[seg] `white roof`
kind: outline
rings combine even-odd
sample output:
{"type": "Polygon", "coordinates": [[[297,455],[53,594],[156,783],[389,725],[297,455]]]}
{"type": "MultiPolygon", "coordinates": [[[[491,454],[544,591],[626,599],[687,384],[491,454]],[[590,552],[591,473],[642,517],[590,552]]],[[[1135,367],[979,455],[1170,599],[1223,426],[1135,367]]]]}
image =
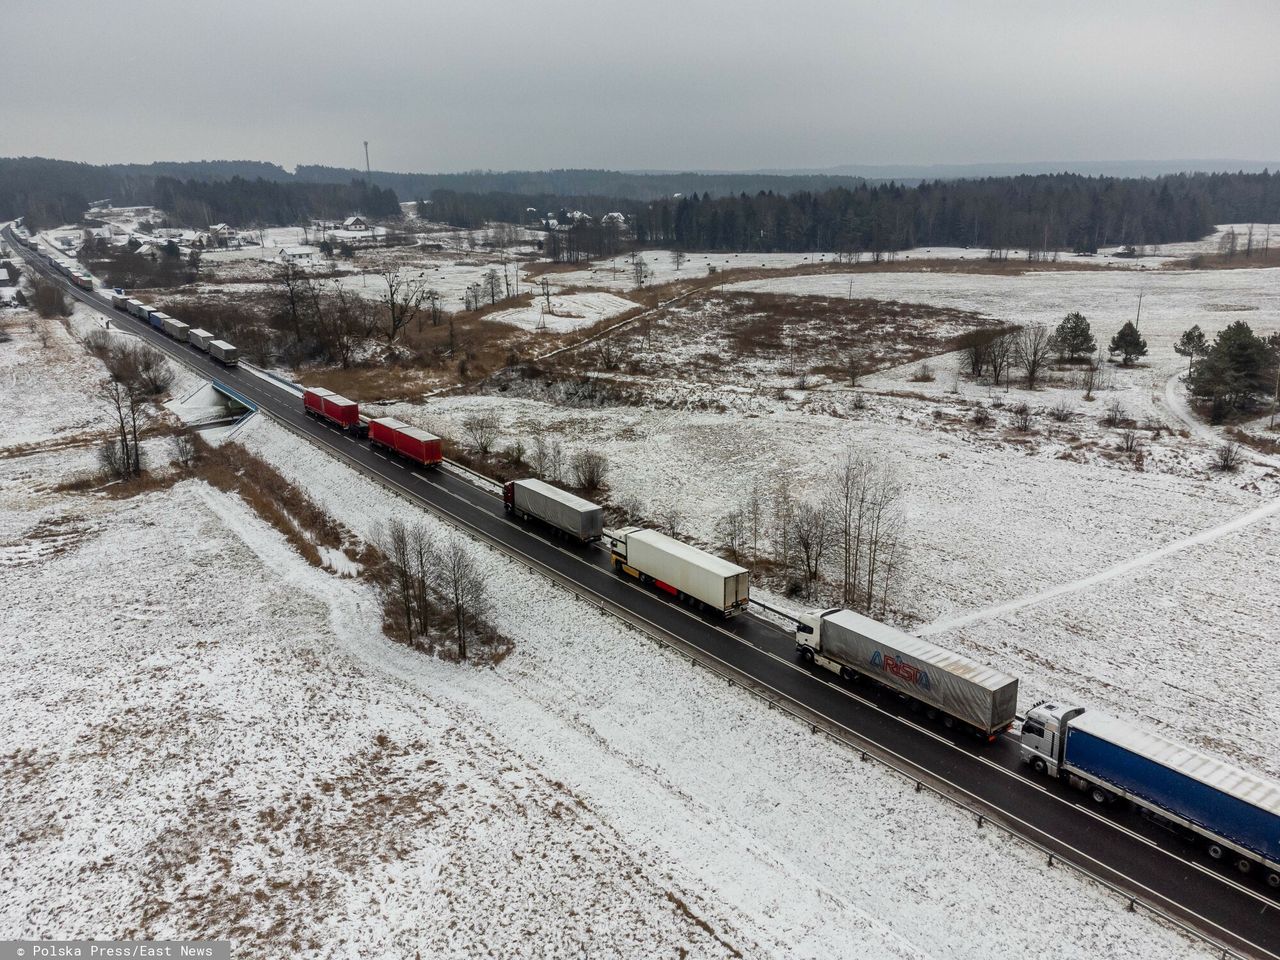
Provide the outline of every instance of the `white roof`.
{"type": "Polygon", "coordinates": [[[1280,816],[1280,785],[1255,774],[1177,743],[1155,733],[1139,729],[1131,723],[1091,710],[1087,710],[1071,722],[1070,726],[1178,772],[1249,804],[1280,816]]]}
{"type": "Polygon", "coordinates": [[[317,387],[305,387],[304,392],[320,397],[325,397],[336,396],[333,392],[325,388],[317,387]]]}
{"type": "Polygon", "coordinates": [[[561,503],[572,507],[580,511],[601,510],[600,506],[541,480],[531,479],[517,481],[517,485],[523,486],[556,500],[561,503]]]}
{"type": "Polygon", "coordinates": [[[233,345],[223,340],[212,340],[210,346],[216,346],[224,350],[234,350],[235,348],[233,345]]]}
{"type": "Polygon", "coordinates": [[[694,563],[718,576],[727,577],[748,573],[746,569],[717,556],[654,530],[637,530],[633,532],[625,531],[628,541],[633,540],[647,543],[683,560],[694,563]]]}
{"type": "Polygon", "coordinates": [[[340,395],[331,393],[326,398],[329,402],[339,406],[355,406],[357,402],[340,395]]]}
{"type": "Polygon", "coordinates": [[[202,328],[194,328],[189,331],[191,336],[209,337],[212,334],[202,328]]]}
{"type": "Polygon", "coordinates": [[[822,618],[871,639],[887,645],[913,658],[988,690],[997,691],[1017,682],[1015,678],[998,670],[936,645],[891,626],[848,609],[841,609],[822,618]]]}

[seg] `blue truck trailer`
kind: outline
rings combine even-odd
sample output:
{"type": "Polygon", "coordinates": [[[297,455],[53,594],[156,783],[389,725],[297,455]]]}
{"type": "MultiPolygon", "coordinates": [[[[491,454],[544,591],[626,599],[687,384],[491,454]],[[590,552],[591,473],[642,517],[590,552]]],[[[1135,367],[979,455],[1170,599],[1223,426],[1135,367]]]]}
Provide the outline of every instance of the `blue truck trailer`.
{"type": "Polygon", "coordinates": [[[1280,784],[1110,716],[1073,705],[1048,703],[1029,709],[1021,730],[1021,756],[1036,772],[1064,779],[1103,805],[1125,799],[1162,822],[1199,841],[1213,860],[1231,860],[1242,874],[1261,872],[1270,888],[1280,888],[1280,784]]]}

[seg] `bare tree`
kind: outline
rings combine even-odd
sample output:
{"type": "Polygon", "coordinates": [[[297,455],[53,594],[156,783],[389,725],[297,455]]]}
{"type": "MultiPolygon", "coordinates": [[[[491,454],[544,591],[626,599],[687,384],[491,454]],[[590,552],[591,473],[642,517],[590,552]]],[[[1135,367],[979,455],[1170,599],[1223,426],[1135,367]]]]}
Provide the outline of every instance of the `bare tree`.
{"type": "Polygon", "coordinates": [[[276,266],[275,279],[278,285],[278,296],[282,311],[288,319],[294,336],[295,350],[301,355],[303,348],[305,315],[314,304],[314,293],[310,279],[304,271],[290,261],[276,266]]]}
{"type": "Polygon", "coordinates": [[[394,517],[385,523],[375,526],[373,533],[373,543],[386,559],[389,569],[393,602],[404,619],[405,641],[411,643],[414,635],[413,629],[414,619],[413,567],[409,527],[401,518],[394,517]]]}
{"type": "Polygon", "coordinates": [[[678,272],[686,260],[686,255],[684,251],[680,249],[672,250],[671,257],[671,261],[676,272],[678,272]]]}
{"type": "Polygon", "coordinates": [[[747,550],[749,520],[743,508],[734,508],[717,522],[717,535],[724,548],[733,562],[740,563],[744,561],[747,550]]]}
{"type": "Polygon", "coordinates": [[[766,506],[764,493],[757,479],[753,479],[746,503],[746,535],[749,541],[750,551],[750,565],[753,572],[758,565],[759,561],[759,548],[764,531],[766,506]]]}
{"type": "Polygon", "coordinates": [[[571,470],[575,485],[578,489],[588,492],[594,492],[601,489],[608,471],[607,459],[604,454],[594,451],[577,451],[571,461],[571,470]]]}
{"type": "Polygon", "coordinates": [[[1238,468],[1243,459],[1243,451],[1241,445],[1234,441],[1226,441],[1216,448],[1213,462],[1215,467],[1224,472],[1233,472],[1238,468]]]}
{"type": "Polygon", "coordinates": [[[451,612],[459,659],[466,660],[468,653],[468,640],[472,625],[483,617],[487,608],[488,596],[486,579],[471,550],[461,536],[453,535],[448,538],[438,552],[436,562],[441,590],[447,607],[451,612]]]}
{"type": "Polygon", "coordinates": [[[1054,343],[1052,331],[1044,324],[1031,324],[1022,328],[1016,336],[1015,349],[1016,360],[1023,372],[1028,389],[1035,389],[1040,375],[1052,352],[1054,343]]]}
{"type": "Polygon", "coordinates": [[[483,457],[487,457],[496,443],[500,433],[500,423],[496,414],[489,412],[474,414],[463,419],[463,429],[469,441],[478,454],[483,457]]]}
{"type": "Polygon", "coordinates": [[[427,294],[427,287],[424,279],[420,277],[413,277],[393,269],[380,274],[387,287],[379,302],[386,308],[386,336],[388,344],[393,343],[400,333],[417,315],[427,294]]]}
{"type": "Polygon", "coordinates": [[[795,540],[799,557],[801,561],[805,596],[812,600],[814,585],[820,574],[821,565],[830,541],[831,524],[826,512],[821,506],[803,501],[795,512],[794,524],[795,540]]]}
{"type": "Polygon", "coordinates": [[[646,261],[642,256],[636,255],[632,264],[632,274],[634,283],[636,288],[642,288],[650,275],[650,271],[646,261]]]}
{"type": "Polygon", "coordinates": [[[1007,379],[1008,371],[1014,357],[1015,339],[1015,334],[1010,333],[1001,335],[992,339],[987,346],[986,353],[987,364],[991,371],[991,379],[993,384],[998,386],[1003,376],[1007,379]]]}

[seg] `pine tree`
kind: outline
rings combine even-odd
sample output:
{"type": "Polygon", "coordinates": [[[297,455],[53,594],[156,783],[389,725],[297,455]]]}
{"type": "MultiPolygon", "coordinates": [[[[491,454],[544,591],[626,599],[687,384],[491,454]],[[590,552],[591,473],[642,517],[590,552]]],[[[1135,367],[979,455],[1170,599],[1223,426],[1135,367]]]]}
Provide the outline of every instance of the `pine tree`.
{"type": "Polygon", "coordinates": [[[1175,344],[1174,348],[1177,353],[1189,358],[1189,375],[1196,358],[1205,356],[1209,349],[1206,337],[1198,324],[1183,332],[1179,341],[1175,344]]]}
{"type": "Polygon", "coordinates": [[[1073,361],[1084,355],[1092,354],[1096,347],[1096,343],[1087,320],[1080,312],[1072,312],[1066,316],[1056,329],[1054,335],[1054,344],[1061,358],[1073,361]]]}
{"type": "Polygon", "coordinates": [[[1121,329],[1112,339],[1109,346],[1109,354],[1114,355],[1121,354],[1121,366],[1130,366],[1137,359],[1146,355],[1148,351],[1146,341],[1141,336],[1135,325],[1130,321],[1125,323],[1121,329]]]}

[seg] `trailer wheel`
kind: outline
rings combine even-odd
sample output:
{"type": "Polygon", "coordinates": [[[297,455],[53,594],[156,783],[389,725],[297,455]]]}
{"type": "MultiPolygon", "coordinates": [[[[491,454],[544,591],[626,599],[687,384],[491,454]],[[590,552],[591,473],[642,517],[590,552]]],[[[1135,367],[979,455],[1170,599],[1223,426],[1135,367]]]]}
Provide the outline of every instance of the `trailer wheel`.
{"type": "Polygon", "coordinates": [[[1092,800],[1099,805],[1105,804],[1109,801],[1110,797],[1109,793],[1101,787],[1095,786],[1091,790],[1090,795],[1092,800]]]}
{"type": "Polygon", "coordinates": [[[931,721],[936,720],[938,716],[938,712],[935,708],[930,708],[926,710],[926,718],[931,721]]]}
{"type": "Polygon", "coordinates": [[[1038,775],[1046,775],[1047,771],[1047,766],[1046,761],[1042,758],[1037,758],[1032,761],[1032,770],[1038,775]]]}
{"type": "Polygon", "coordinates": [[[842,666],[839,673],[840,679],[846,682],[851,682],[853,679],[853,673],[848,667],[842,666]]]}
{"type": "Polygon", "coordinates": [[[1224,855],[1224,849],[1220,844],[1213,843],[1208,846],[1207,851],[1211,859],[1216,860],[1221,860],[1224,855]]]}
{"type": "Polygon", "coordinates": [[[1248,874],[1252,871],[1253,865],[1252,861],[1244,858],[1239,858],[1236,864],[1238,871],[1242,874],[1248,874]]]}
{"type": "Polygon", "coordinates": [[[949,715],[943,715],[943,726],[947,729],[953,729],[956,723],[955,719],[949,715]]]}
{"type": "Polygon", "coordinates": [[[1280,873],[1276,872],[1270,872],[1267,876],[1266,883],[1273,889],[1280,889],[1280,873]]]}

